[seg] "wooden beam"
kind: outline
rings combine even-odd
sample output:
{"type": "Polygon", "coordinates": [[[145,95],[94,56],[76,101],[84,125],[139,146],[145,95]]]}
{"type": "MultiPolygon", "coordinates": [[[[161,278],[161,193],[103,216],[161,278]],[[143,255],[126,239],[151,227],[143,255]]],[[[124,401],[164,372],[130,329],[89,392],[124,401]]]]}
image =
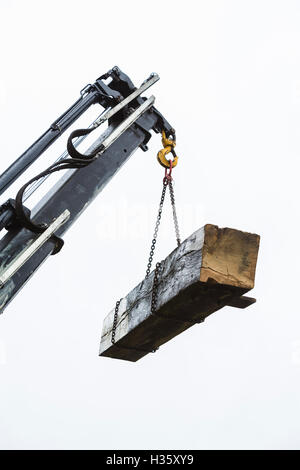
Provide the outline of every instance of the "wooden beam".
{"type": "Polygon", "coordinates": [[[219,228],[215,225],[207,224],[189,237],[162,262],[162,267],[157,290],[157,303],[156,314],[151,314],[151,304],[154,272],[130,292],[120,303],[115,337],[116,343],[112,344],[111,340],[114,312],[114,308],[104,320],[101,338],[100,351],[100,356],[104,356],[132,361],[138,360],[196,323],[202,322],[209,315],[227,305],[243,308],[251,304],[255,299],[240,297],[254,287],[255,272],[260,236],[228,228],[219,228]]]}

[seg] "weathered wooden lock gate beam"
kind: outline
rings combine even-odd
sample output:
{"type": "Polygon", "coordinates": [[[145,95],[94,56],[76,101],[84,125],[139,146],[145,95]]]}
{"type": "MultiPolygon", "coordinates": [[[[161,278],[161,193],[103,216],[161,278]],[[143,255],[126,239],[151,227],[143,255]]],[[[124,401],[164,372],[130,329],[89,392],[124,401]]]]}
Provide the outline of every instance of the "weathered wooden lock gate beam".
{"type": "Polygon", "coordinates": [[[154,271],[127,295],[120,303],[115,331],[115,344],[112,343],[112,332],[115,309],[113,309],[104,320],[101,338],[100,355],[135,362],[193,325],[202,322],[206,317],[227,305],[240,308],[244,308],[252,304],[256,300],[242,295],[254,288],[255,272],[260,239],[258,235],[227,228],[219,228],[215,225],[207,224],[189,237],[162,262],[162,268],[157,289],[157,305],[155,313],[151,313],[151,304],[153,289],[154,271]]]}

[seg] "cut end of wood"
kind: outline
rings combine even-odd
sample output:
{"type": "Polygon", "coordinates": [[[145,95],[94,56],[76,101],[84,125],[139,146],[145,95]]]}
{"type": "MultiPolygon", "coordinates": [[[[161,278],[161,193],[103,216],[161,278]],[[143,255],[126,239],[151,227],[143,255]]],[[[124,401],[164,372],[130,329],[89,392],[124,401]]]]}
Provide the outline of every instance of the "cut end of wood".
{"type": "Polygon", "coordinates": [[[259,235],[228,228],[219,228],[217,225],[207,224],[204,227],[205,232],[203,249],[202,264],[200,274],[200,281],[206,283],[214,283],[233,286],[248,289],[254,288],[255,273],[260,237],[259,235]]]}

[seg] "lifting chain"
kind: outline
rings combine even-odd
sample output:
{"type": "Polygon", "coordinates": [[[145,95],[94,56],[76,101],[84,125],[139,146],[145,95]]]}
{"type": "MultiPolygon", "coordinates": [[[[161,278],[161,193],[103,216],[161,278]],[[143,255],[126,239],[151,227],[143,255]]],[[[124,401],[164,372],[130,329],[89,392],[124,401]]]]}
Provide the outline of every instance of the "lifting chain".
{"type": "Polygon", "coordinates": [[[161,219],[162,212],[165,196],[168,183],[167,179],[164,178],[163,182],[163,186],[159,207],[157,218],[156,220],[154,232],[150,250],[146,273],[146,278],[149,276],[151,269],[157,239],[158,231],[161,219]]]}
{"type": "Polygon", "coordinates": [[[154,276],[152,292],[151,305],[151,314],[155,314],[156,313],[157,301],[157,295],[159,279],[161,273],[162,267],[162,263],[157,261],[156,266],[154,273],[154,276]]]}
{"type": "Polygon", "coordinates": [[[174,190],[172,182],[172,178],[169,182],[169,189],[171,202],[173,217],[174,224],[176,237],[177,245],[179,247],[181,243],[180,236],[179,227],[176,209],[175,200],[174,190]]]}
{"type": "MultiPolygon", "coordinates": [[[[167,187],[169,188],[176,238],[177,246],[181,244],[178,220],[177,216],[172,174],[172,169],[177,165],[178,159],[174,149],[176,144],[175,140],[167,139],[164,130],[162,133],[162,141],[164,148],[158,152],[157,158],[159,162],[165,169],[165,175],[163,179],[163,185],[155,227],[148,260],[145,279],[149,277],[153,260],[162,213],[167,187]],[[175,160],[167,160],[166,155],[171,152],[175,160]]],[[[158,262],[155,267],[151,302],[151,314],[155,314],[157,305],[157,295],[159,279],[162,268],[162,263],[158,262]]],[[[111,342],[114,346],[116,344],[115,339],[118,317],[119,308],[122,298],[116,302],[113,321],[111,338],[111,342]]],[[[121,348],[128,349],[134,349],[138,351],[149,352],[155,352],[155,350],[147,351],[142,349],[120,346],[121,348]]]]}
{"type": "Polygon", "coordinates": [[[170,197],[172,209],[177,245],[178,246],[181,244],[179,228],[177,215],[175,201],[174,189],[173,185],[172,172],[173,164],[170,159],[170,169],[168,173],[166,168],[165,172],[165,176],[163,179],[163,187],[159,207],[158,213],[156,221],[155,226],[153,237],[150,250],[146,273],[146,278],[150,275],[153,259],[154,253],[156,246],[158,231],[160,225],[163,206],[165,198],[166,189],[169,187],[170,197]]]}
{"type": "Polygon", "coordinates": [[[117,324],[118,316],[119,307],[122,299],[121,299],[116,302],[116,303],[114,315],[113,325],[112,330],[111,343],[114,344],[115,344],[115,337],[117,324]]]}

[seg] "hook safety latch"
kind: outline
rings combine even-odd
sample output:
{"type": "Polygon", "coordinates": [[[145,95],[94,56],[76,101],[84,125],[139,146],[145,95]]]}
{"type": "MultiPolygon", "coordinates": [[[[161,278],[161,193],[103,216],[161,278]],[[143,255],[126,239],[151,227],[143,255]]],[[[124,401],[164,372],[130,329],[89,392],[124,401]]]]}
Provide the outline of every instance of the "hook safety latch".
{"type": "Polygon", "coordinates": [[[173,168],[177,165],[178,161],[178,157],[176,154],[174,149],[176,145],[176,141],[172,139],[167,138],[164,129],[162,132],[162,143],[164,148],[159,151],[157,155],[157,159],[160,164],[165,168],[170,169],[168,168],[173,168]],[[171,160],[167,160],[166,155],[171,152],[174,158],[171,164],[170,165],[171,160]]]}

